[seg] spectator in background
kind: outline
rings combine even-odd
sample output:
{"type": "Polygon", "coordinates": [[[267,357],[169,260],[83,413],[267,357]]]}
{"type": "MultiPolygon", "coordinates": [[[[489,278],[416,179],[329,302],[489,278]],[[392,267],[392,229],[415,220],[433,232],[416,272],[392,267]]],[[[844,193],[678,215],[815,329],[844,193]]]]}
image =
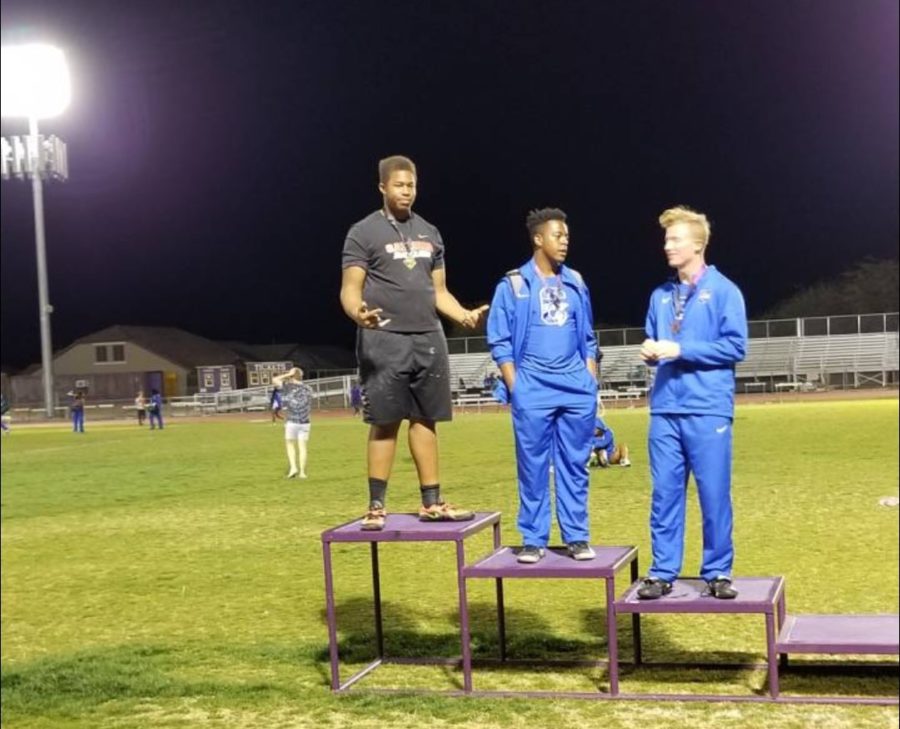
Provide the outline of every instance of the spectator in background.
{"type": "Polygon", "coordinates": [[[351,387],[350,392],[350,406],[352,407],[354,416],[359,415],[362,409],[362,392],[358,383],[354,383],[351,387]]]}
{"type": "Polygon", "coordinates": [[[70,409],[73,426],[73,432],[84,433],[84,419],[85,395],[80,389],[73,392],[71,390],[68,394],[72,399],[70,405],[70,409]]]}
{"type": "Polygon", "coordinates": [[[146,416],[146,408],[147,402],[143,390],[139,390],[134,400],[136,413],[139,426],[143,426],[146,416]]]}
{"type": "Polygon", "coordinates": [[[149,421],[150,429],[154,430],[158,424],[158,429],[163,429],[162,407],[163,403],[161,393],[155,388],[151,390],[151,395],[148,406],[149,421]]]}
{"type": "Polygon", "coordinates": [[[270,398],[270,406],[272,421],[273,425],[278,419],[283,419],[281,412],[283,406],[281,390],[278,386],[274,386],[270,398]]]}
{"type": "Polygon", "coordinates": [[[4,432],[10,432],[10,429],[6,421],[7,419],[7,414],[9,410],[9,404],[6,395],[0,394],[0,429],[4,432]]]}
{"type": "Polygon", "coordinates": [[[311,428],[310,419],[312,396],[312,389],[302,382],[303,372],[299,367],[294,367],[287,372],[272,378],[273,384],[281,390],[283,403],[287,413],[285,424],[285,440],[289,466],[288,478],[307,478],[306,470],[308,455],[308,442],[311,428]]]}
{"type": "Polygon", "coordinates": [[[605,468],[611,465],[631,466],[628,447],[624,444],[616,444],[614,432],[605,422],[602,415],[598,413],[595,422],[595,428],[592,446],[592,453],[588,466],[597,466],[605,468]]]}

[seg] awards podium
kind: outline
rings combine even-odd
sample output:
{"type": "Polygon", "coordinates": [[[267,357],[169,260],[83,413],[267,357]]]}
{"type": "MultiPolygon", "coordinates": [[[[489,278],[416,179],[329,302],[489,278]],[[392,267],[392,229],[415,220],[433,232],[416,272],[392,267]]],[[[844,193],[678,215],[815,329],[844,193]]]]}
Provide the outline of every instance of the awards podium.
{"type": "MultiPolygon", "coordinates": [[[[638,549],[634,546],[594,546],[596,559],[575,562],[562,547],[551,547],[537,564],[519,564],[517,558],[518,547],[501,546],[499,512],[478,512],[473,520],[462,522],[420,522],[415,514],[390,514],[382,531],[362,531],[360,518],[322,532],[327,623],[332,692],[345,692],[382,664],[434,664],[434,659],[386,656],[384,648],[379,550],[382,543],[421,542],[449,542],[455,545],[460,632],[460,659],[448,661],[462,667],[463,691],[439,692],[462,696],[606,699],[610,700],[711,701],[898,705],[898,697],[782,695],[779,670],[787,668],[789,654],[898,655],[898,615],[789,615],[786,610],[786,591],[784,577],[734,577],[738,598],[726,601],[709,596],[704,580],[684,577],[675,581],[672,592],[656,600],[641,600],[636,595],[639,584],[638,549]],[[474,689],[467,582],[474,579],[494,579],[495,585],[500,666],[511,666],[507,651],[503,582],[512,579],[588,579],[604,581],[608,650],[606,659],[594,663],[607,666],[608,691],[590,692],[536,691],[481,691],[474,689]],[[674,614],[761,615],[765,622],[766,667],[768,672],[768,695],[738,695],[687,693],[642,693],[621,691],[617,617],[631,615],[633,643],[633,668],[655,665],[645,660],[641,637],[641,616],[661,616],[674,614]],[[338,622],[331,547],[338,542],[370,545],[376,659],[342,682],[338,642],[338,622]],[[465,539],[491,527],[494,551],[471,564],[466,564],[465,539]],[[630,585],[617,597],[616,574],[626,566],[630,568],[630,585]]],[[[715,664],[720,667],[747,668],[758,664],[715,664]]],[[[881,663],[877,668],[896,670],[897,663],[881,663]]],[[[533,666],[545,666],[549,663],[535,660],[533,666]]],[[[698,665],[684,662],[685,668],[698,665]]]]}

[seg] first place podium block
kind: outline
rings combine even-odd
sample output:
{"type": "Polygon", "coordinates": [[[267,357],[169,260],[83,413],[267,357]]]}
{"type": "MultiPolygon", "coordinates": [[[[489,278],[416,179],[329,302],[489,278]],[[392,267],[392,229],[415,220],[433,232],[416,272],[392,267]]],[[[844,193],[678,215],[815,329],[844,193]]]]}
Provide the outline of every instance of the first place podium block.
{"type": "MultiPolygon", "coordinates": [[[[380,665],[389,661],[385,655],[381,603],[378,545],[384,542],[453,542],[456,546],[456,559],[460,621],[464,625],[468,626],[468,611],[463,570],[465,563],[464,539],[489,527],[493,527],[493,543],[495,550],[500,544],[500,512],[478,512],[473,520],[458,522],[421,522],[415,514],[388,514],[383,531],[362,531],[360,519],[326,530],[322,535],[327,616],[331,670],[331,687],[334,692],[344,691],[380,665]],[[340,677],[336,611],[334,593],[331,547],[333,543],[370,543],[373,586],[374,616],[377,650],[377,659],[342,683],[340,677]]],[[[468,640],[461,641],[463,663],[470,661],[468,640]]],[[[502,584],[497,580],[498,609],[502,614],[502,584]]],[[[416,661],[406,660],[410,664],[416,661]]]]}

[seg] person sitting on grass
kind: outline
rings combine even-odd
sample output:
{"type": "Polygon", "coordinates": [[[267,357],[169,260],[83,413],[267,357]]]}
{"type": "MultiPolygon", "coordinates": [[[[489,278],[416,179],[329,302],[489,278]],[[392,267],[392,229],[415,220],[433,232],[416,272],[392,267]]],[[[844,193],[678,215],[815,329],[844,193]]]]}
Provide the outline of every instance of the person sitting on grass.
{"type": "Polygon", "coordinates": [[[619,465],[623,467],[631,467],[628,445],[616,443],[613,430],[607,425],[601,415],[596,416],[591,457],[588,463],[589,467],[598,467],[605,468],[611,465],[619,465]]]}

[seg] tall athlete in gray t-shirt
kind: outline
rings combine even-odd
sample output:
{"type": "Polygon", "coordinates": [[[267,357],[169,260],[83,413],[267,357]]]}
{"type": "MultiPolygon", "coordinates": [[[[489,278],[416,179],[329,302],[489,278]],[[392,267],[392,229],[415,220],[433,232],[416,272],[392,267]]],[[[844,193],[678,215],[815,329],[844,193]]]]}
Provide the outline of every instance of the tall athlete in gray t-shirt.
{"type": "Polygon", "coordinates": [[[446,287],[443,243],[437,228],[412,212],[417,180],[415,165],[408,158],[396,156],[379,161],[379,189],[383,197],[383,207],[355,224],[348,233],[343,252],[341,302],[345,312],[359,327],[357,345],[363,400],[364,420],[370,424],[368,443],[369,508],[360,528],[377,531],[385,527],[385,494],[394,458],[399,427],[403,419],[409,419],[409,447],[418,472],[422,501],[418,517],[424,521],[455,521],[473,519],[474,513],[445,504],[440,498],[436,421],[451,419],[451,405],[448,352],[437,313],[470,328],[476,327],[487,306],[472,310],[464,309],[446,287]]]}

